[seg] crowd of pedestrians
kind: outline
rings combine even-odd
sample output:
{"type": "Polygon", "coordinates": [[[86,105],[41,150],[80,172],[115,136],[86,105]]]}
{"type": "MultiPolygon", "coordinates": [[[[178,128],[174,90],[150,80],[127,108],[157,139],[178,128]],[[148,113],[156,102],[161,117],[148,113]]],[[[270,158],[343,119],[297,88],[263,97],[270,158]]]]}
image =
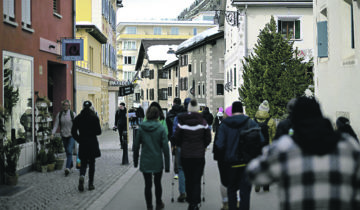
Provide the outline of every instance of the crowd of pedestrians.
{"type": "MultiPolygon", "coordinates": [[[[231,106],[225,108],[219,107],[213,116],[207,107],[201,109],[196,99],[186,98],[182,106],[180,98],[175,98],[171,110],[165,115],[159,103],[155,102],[151,103],[143,117],[139,114],[138,127],[133,144],[133,155],[134,168],[139,166],[144,178],[144,193],[147,210],[153,210],[152,183],[155,187],[155,210],[166,208],[162,199],[162,189],[161,182],[163,171],[170,172],[170,162],[172,153],[174,177],[179,183],[179,195],[176,201],[188,203],[187,210],[196,210],[201,208],[201,180],[204,173],[206,151],[214,136],[212,152],[218,167],[220,178],[220,194],[222,199],[221,210],[249,210],[252,186],[255,186],[255,192],[259,192],[262,186],[264,192],[269,192],[271,183],[278,182],[280,206],[281,210],[301,209],[306,210],[329,209],[346,209],[355,210],[360,209],[360,149],[358,137],[352,128],[349,119],[340,116],[333,124],[323,115],[319,104],[315,98],[300,97],[289,100],[286,108],[288,116],[276,125],[276,121],[270,114],[271,102],[265,100],[261,103],[253,119],[245,114],[242,102],[234,101],[231,106]],[[250,147],[262,148],[262,152],[255,153],[251,151],[244,152],[240,147],[250,147]],[[248,143],[250,139],[256,138],[249,133],[258,135],[258,140],[248,143]]],[[[94,190],[95,159],[101,155],[96,135],[101,135],[99,119],[93,109],[90,101],[85,101],[81,113],[77,116],[69,109],[70,101],[66,100],[63,104],[63,110],[57,114],[53,134],[59,126],[66,153],[72,154],[74,139],[79,143],[79,157],[81,161],[80,175],[78,189],[84,191],[85,175],[88,166],[89,170],[88,190],[94,190]]],[[[124,148],[123,132],[127,130],[127,119],[125,103],[120,103],[115,116],[114,128],[119,131],[120,141],[124,148]]],[[[69,155],[65,170],[65,176],[73,166],[72,155],[69,155]]]]}

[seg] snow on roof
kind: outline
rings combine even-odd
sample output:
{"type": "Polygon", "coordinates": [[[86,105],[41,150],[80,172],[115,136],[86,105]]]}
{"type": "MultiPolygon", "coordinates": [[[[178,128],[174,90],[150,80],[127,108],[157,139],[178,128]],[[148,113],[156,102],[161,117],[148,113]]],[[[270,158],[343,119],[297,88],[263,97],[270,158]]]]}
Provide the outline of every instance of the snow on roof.
{"type": "Polygon", "coordinates": [[[217,26],[215,27],[214,27],[202,32],[195,36],[185,41],[178,46],[178,50],[181,50],[189,47],[193,45],[202,41],[208,37],[209,37],[219,32],[219,27],[217,26]]]}
{"type": "Polygon", "coordinates": [[[147,53],[149,61],[166,61],[171,58],[176,57],[174,53],[172,54],[168,54],[169,49],[172,48],[172,50],[176,51],[178,47],[178,45],[153,45],[155,46],[150,46],[147,51],[147,53]]]}
{"type": "Polygon", "coordinates": [[[169,57],[169,58],[165,63],[163,67],[163,68],[168,66],[169,64],[173,63],[173,62],[178,60],[178,59],[175,54],[170,54],[174,56],[169,57]]]}

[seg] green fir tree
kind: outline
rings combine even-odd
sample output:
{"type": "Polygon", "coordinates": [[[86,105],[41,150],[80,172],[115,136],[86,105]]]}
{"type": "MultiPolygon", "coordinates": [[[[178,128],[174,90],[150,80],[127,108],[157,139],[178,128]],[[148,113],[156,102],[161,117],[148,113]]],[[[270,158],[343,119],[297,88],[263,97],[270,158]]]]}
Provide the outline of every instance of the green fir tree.
{"type": "Polygon", "coordinates": [[[243,83],[239,89],[240,100],[243,102],[246,108],[246,112],[250,117],[254,117],[257,110],[263,100],[268,100],[270,105],[270,116],[277,118],[281,118],[286,112],[286,103],[292,98],[303,95],[305,90],[313,83],[313,77],[312,72],[308,72],[312,65],[312,59],[308,62],[304,62],[304,59],[298,57],[298,49],[293,49],[293,41],[277,32],[275,20],[271,17],[270,23],[266,24],[263,30],[261,30],[254,48],[254,53],[252,53],[242,61],[243,67],[243,83]]]}

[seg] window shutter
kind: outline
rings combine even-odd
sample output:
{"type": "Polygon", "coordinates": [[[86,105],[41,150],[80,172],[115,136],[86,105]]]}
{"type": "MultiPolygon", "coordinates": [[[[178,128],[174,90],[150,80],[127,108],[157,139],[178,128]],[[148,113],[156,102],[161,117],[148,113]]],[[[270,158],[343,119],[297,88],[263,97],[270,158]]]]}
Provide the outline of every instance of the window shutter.
{"type": "Polygon", "coordinates": [[[295,39],[300,39],[300,20],[295,20],[295,39]]]}
{"type": "Polygon", "coordinates": [[[15,18],[14,5],[14,0],[4,0],[3,3],[3,10],[5,15],[7,15],[12,18],[15,18]]]}
{"type": "Polygon", "coordinates": [[[317,34],[318,38],[317,42],[318,48],[318,57],[328,57],[328,40],[327,25],[327,21],[322,21],[317,23],[317,34]]]}
{"type": "Polygon", "coordinates": [[[280,34],[282,29],[281,26],[281,20],[278,20],[278,31],[280,34]]]}

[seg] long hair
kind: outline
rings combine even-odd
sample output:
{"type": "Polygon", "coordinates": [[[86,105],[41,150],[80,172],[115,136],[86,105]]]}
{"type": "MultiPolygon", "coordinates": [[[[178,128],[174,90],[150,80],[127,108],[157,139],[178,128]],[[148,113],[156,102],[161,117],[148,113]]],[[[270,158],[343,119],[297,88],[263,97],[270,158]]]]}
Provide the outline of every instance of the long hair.
{"type": "Polygon", "coordinates": [[[159,114],[159,118],[160,120],[164,120],[165,118],[164,113],[163,115],[162,109],[159,103],[155,102],[152,102],[149,107],[150,110],[151,107],[155,107],[158,108],[159,114]]]}

